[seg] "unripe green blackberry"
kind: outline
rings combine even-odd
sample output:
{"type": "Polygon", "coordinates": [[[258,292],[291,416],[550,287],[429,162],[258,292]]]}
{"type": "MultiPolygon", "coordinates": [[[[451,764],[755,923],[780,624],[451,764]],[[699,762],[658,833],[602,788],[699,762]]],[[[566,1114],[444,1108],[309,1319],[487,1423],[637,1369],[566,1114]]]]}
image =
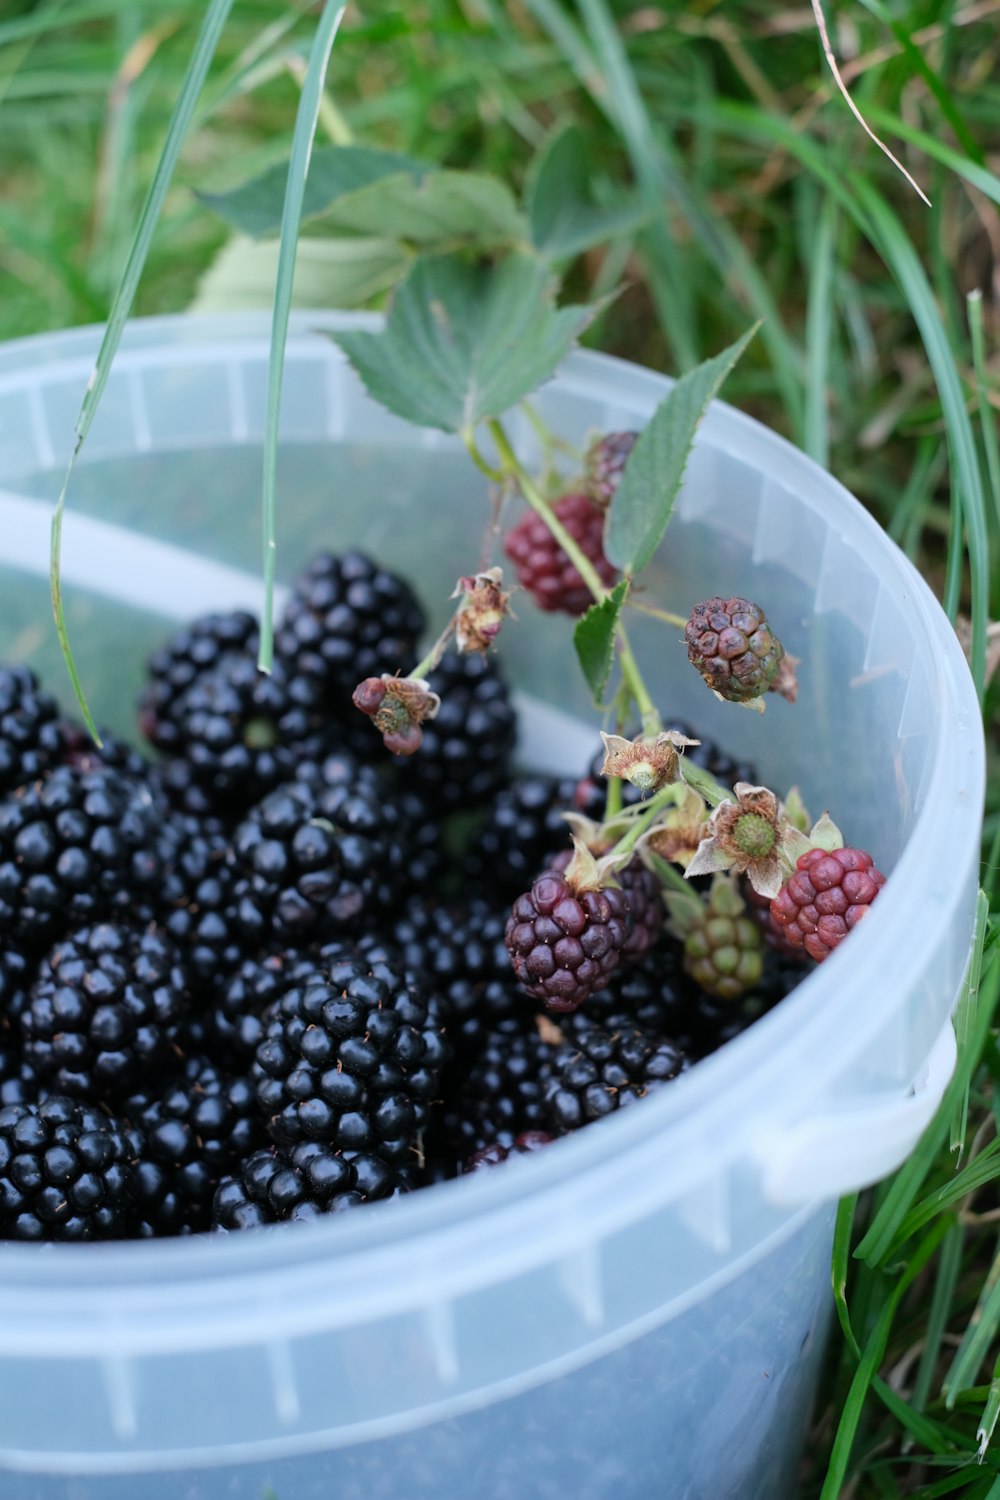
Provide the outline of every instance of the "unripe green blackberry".
{"type": "Polygon", "coordinates": [[[759,928],[749,915],[735,883],[724,876],[716,876],[706,901],[695,893],[667,893],[666,900],[671,916],[671,930],[683,943],[684,969],[707,994],[723,999],[737,999],[760,981],[763,968],[763,939],[759,928]]]}
{"type": "Polygon", "coordinates": [[[689,659],[711,689],[727,701],[748,702],[761,696],[777,678],[784,654],[780,641],[772,632],[764,613],[758,605],[739,597],[724,598],[715,596],[694,606],[685,629],[689,659]]]}

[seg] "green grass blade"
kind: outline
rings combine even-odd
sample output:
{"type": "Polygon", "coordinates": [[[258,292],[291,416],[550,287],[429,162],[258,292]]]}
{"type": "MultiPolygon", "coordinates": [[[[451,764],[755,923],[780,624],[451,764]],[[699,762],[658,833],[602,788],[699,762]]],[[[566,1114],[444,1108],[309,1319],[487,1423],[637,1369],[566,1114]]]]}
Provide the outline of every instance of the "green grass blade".
{"type": "Polygon", "coordinates": [[[855,1193],[842,1199],[838,1205],[836,1221],[832,1261],[832,1278],[834,1298],[839,1322],[846,1342],[856,1358],[860,1359],[861,1351],[854,1333],[846,1300],[846,1288],[850,1257],[851,1238],[859,1195],[855,1193]]]}
{"type": "Polygon", "coordinates": [[[873,104],[865,110],[870,123],[893,134],[912,145],[983,193],[995,203],[1000,205],[1000,176],[954,149],[937,138],[909,124],[893,112],[873,104]]]}
{"type": "Polygon", "coordinates": [[[956,1219],[949,1228],[940,1250],[933,1291],[926,1317],[923,1345],[910,1398],[912,1407],[919,1412],[923,1412],[931,1395],[943,1341],[950,1319],[961,1269],[966,1228],[956,1219]]]}
{"type": "Polygon", "coordinates": [[[105,332],[74,429],[75,444],[52,519],[50,561],[50,588],[57,635],[76,698],[91,735],[100,740],[83,691],[71,649],[64,612],[61,585],[61,545],[66,496],[77,457],[89,431],[108,380],[112,366],[139,283],[163,202],[200,92],[230,10],[234,0],[211,0],[199,33],[171,119],[163,148],[143,207],[128,259],[110,311],[105,332]]]}
{"type": "Polygon", "coordinates": [[[896,1311],[906,1291],[934,1255],[946,1232],[947,1222],[942,1220],[930,1230],[913,1253],[909,1262],[886,1301],[865,1344],[842,1411],[820,1500],[837,1500],[845,1480],[860,1419],[866,1398],[884,1356],[896,1311]]]}
{"type": "Polygon", "coordinates": [[[1000,1241],[998,1241],[992,1265],[980,1292],[976,1305],[943,1383],[943,1391],[949,1408],[953,1406],[957,1395],[972,1383],[1000,1327],[1000,1241]]]}
{"type": "Polygon", "coordinates": [[[282,382],[299,230],[308,170],[330,54],[346,6],[327,0],[313,41],[297,113],[281,225],[269,359],[263,465],[263,564],[265,593],[261,622],[259,664],[261,671],[270,672],[273,658],[273,605],[276,552],[276,481],[282,382]]]}
{"type": "Polygon", "coordinates": [[[1000,1413],[1000,1355],[994,1363],[993,1376],[986,1404],[978,1426],[976,1435],[979,1446],[978,1450],[980,1458],[984,1455],[992,1439],[1000,1413]]]}
{"type": "Polygon", "coordinates": [[[1000,449],[998,445],[996,415],[990,402],[987,379],[982,304],[982,291],[976,290],[967,295],[967,309],[976,385],[977,406],[986,467],[996,520],[1000,525],[1000,449]]]}
{"type": "Polygon", "coordinates": [[[817,230],[811,246],[806,329],[806,389],[804,419],[804,445],[806,452],[822,466],[827,467],[829,456],[829,426],[828,393],[829,356],[833,333],[833,276],[839,212],[834,200],[827,196],[821,210],[817,230]]]}
{"type": "MultiPolygon", "coordinates": [[[[955,1014],[956,1040],[960,1055],[964,1056],[969,1048],[974,1031],[980,992],[989,909],[986,893],[980,890],[977,902],[975,923],[968,972],[955,1014]]],[[[956,1163],[960,1162],[967,1130],[969,1097],[971,1073],[956,1101],[951,1127],[950,1142],[951,1151],[958,1153],[956,1163]]]]}

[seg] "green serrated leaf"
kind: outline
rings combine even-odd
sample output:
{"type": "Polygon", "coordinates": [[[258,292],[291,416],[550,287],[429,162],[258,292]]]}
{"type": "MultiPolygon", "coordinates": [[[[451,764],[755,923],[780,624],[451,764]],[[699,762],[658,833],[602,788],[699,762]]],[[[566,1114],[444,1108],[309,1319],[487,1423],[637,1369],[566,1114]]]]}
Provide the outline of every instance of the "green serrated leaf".
{"type": "Polygon", "coordinates": [[[698,426],[721,385],[760,326],[758,322],[734,344],[680,378],[660,404],[633,449],[610,509],[604,548],[609,559],[623,571],[638,572],[650,561],[661,541],[672,514],[698,426]]]}
{"type": "Polygon", "coordinates": [[[315,220],[315,229],[341,233],[371,235],[390,238],[425,251],[457,249],[461,244],[484,249],[523,245],[528,241],[528,226],[507,186],[495,177],[460,171],[441,170],[414,176],[411,172],[388,176],[357,191],[344,194],[315,220]]]}
{"type": "MultiPolygon", "coordinates": [[[[405,173],[418,180],[433,170],[429,165],[399,153],[355,146],[330,146],[313,151],[303,205],[303,221],[326,211],[339,198],[366,188],[381,179],[405,173]]],[[[254,238],[276,235],[280,229],[288,175],[288,162],[282,162],[228,192],[196,194],[201,201],[234,228],[254,238]]]]}
{"type": "Polygon", "coordinates": [[[578,621],[574,630],[574,644],[581,667],[590,689],[595,706],[600,709],[603,705],[603,698],[613,663],[615,633],[618,620],[629,586],[629,580],[623,578],[603,600],[594,603],[578,621]]]}
{"type": "Polygon", "coordinates": [[[394,294],[385,329],[380,333],[350,330],[333,336],[361,377],[369,394],[392,412],[416,424],[455,433],[470,430],[482,419],[500,416],[552,375],[596,310],[578,306],[555,308],[551,275],[544,263],[530,256],[515,253],[494,264],[471,264],[461,255],[420,257],[394,294]]]}
{"type": "Polygon", "coordinates": [[[592,175],[585,137],[574,124],[558,127],[549,135],[532,161],[528,174],[525,201],[533,243],[540,252],[554,258],[574,256],[594,245],[640,229],[648,219],[647,211],[635,196],[607,206],[595,203],[592,192],[592,175]]]}
{"type": "MultiPolygon", "coordinates": [[[[368,237],[336,239],[308,238],[299,239],[291,302],[295,308],[353,308],[362,306],[403,278],[413,258],[394,241],[368,237]]],[[[279,250],[277,241],[260,241],[236,234],[224,245],[198,283],[197,293],[187,311],[199,313],[272,308],[279,250]]]]}

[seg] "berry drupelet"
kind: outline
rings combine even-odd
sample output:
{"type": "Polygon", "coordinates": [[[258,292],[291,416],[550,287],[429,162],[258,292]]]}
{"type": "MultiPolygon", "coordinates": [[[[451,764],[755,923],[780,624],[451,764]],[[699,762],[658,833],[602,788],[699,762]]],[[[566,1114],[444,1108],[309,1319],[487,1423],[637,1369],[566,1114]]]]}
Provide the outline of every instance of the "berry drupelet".
{"type": "Polygon", "coordinates": [[[52,1096],[40,1103],[14,1103],[0,1108],[0,1239],[29,1241],[104,1239],[128,1235],[131,1225],[134,1172],[133,1145],[126,1131],[104,1112],[65,1097],[52,1096]]]}
{"type": "Polygon", "coordinates": [[[278,654],[299,675],[310,677],[325,688],[333,713],[345,719],[356,717],[350,698],[359,680],[395,670],[414,658],[418,641],[425,627],[424,613],[407,582],[358,551],[350,551],[339,556],[321,552],[296,579],[275,636],[278,654]]]}
{"type": "Polygon", "coordinates": [[[316,1140],[340,1150],[366,1152],[398,1165],[409,1164],[428,1119],[429,1103],[437,1097],[441,1071],[447,1055],[438,1004],[407,983],[400,966],[366,956],[359,950],[355,956],[332,959],[319,972],[291,986],[266,1014],[266,1030],[251,1071],[270,1136],[279,1146],[293,1146],[304,1140],[316,1140]]]}
{"type": "Polygon", "coordinates": [[[553,1128],[562,1135],[636,1101],[679,1075],[688,1066],[685,1054],[675,1042],[616,1017],[612,1026],[596,1023],[581,1011],[566,1020],[564,1041],[554,1049],[551,1061],[551,1075],[545,1090],[545,1106],[553,1128]]]}
{"type": "Polygon", "coordinates": [[[160,896],[164,927],[175,942],[194,991],[213,999],[241,962],[245,951],[235,918],[233,891],[236,877],[229,859],[230,844],[221,822],[176,813],[164,823],[159,845],[165,871],[160,896]]]}
{"type": "Polygon", "coordinates": [[[25,1057],[43,1081],[65,1094],[88,1101],[119,1098],[145,1084],[168,1057],[171,1041],[188,1005],[187,979],[172,941],[153,925],[141,930],[116,923],[104,923],[78,929],[52,949],[42,963],[21,1018],[25,1057]]]}
{"type": "Polygon", "coordinates": [[[161,878],[162,863],[155,849],[158,815],[148,786],[107,767],[85,770],[61,765],[44,778],[0,802],[0,940],[24,948],[41,947],[70,926],[112,915],[149,911],[161,878]]]}
{"type": "MultiPolygon", "coordinates": [[[[571,615],[582,615],[593,601],[593,596],[576,567],[552,534],[543,518],[531,510],[512,528],[505,539],[505,552],[514,564],[520,584],[531,594],[543,611],[561,611],[571,615]]],[[[604,555],[603,540],[604,516],[587,494],[573,493],[559,498],[552,507],[552,511],[594,567],[602,584],[610,588],[617,580],[617,571],[604,555]]]]}
{"type": "Polygon", "coordinates": [[[222,1180],[214,1197],[213,1227],[221,1231],[242,1230],[280,1222],[308,1222],[328,1214],[341,1212],[368,1202],[397,1197],[409,1187],[404,1176],[377,1157],[365,1154],[344,1155],[316,1142],[304,1142],[287,1152],[272,1146],[253,1153],[240,1173],[222,1180]]]}

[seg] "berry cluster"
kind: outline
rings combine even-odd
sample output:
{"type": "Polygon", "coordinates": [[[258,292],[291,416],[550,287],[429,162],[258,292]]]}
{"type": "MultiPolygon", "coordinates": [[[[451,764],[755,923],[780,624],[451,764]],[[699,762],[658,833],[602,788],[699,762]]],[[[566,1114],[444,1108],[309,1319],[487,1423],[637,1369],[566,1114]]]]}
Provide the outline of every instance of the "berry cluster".
{"type": "MultiPolygon", "coordinates": [[[[755,774],[706,741],[690,745],[691,763],[737,791],[705,822],[682,803],[656,827],[661,846],[637,839],[645,805],[635,785],[621,785],[619,822],[602,823],[607,785],[599,759],[558,776],[514,773],[518,718],[489,646],[507,606],[495,572],[467,578],[456,652],[439,642],[413,679],[392,676],[414,656],[425,618],[409,586],[367,556],[318,556],[292,587],[270,676],[257,672],[258,621],[244,612],[205,615],[177,633],[151,658],[138,721],[156,759],[110,737],[99,750],[58,709],[26,667],[0,668],[0,1239],[82,1239],[178,1235],[316,1218],[528,1155],[666,1085],[772,1005],[795,983],[804,954],[822,960],[862,917],[884,881],[865,854],[837,847],[810,848],[773,901],[758,890],[790,838],[774,798],[753,784],[755,774]],[[665,901],[655,852],[688,841],[711,871],[734,866],[753,886],[695,880],[665,901]],[[408,754],[357,695],[359,678],[391,697],[408,754]],[[414,682],[422,704],[417,735],[406,729],[414,682]]],[[[762,616],[740,601],[708,601],[687,637],[700,669],[739,697],[772,684],[782,654],[762,616]]],[[[614,578],[601,549],[601,522],[635,437],[625,433],[589,452],[587,490],[556,503],[554,512],[604,583],[614,578]]],[[[586,585],[537,515],[510,530],[506,547],[543,609],[582,610],[586,585]]],[[[678,727],[641,746],[649,764],[672,766],[695,736],[678,727]]]]}

